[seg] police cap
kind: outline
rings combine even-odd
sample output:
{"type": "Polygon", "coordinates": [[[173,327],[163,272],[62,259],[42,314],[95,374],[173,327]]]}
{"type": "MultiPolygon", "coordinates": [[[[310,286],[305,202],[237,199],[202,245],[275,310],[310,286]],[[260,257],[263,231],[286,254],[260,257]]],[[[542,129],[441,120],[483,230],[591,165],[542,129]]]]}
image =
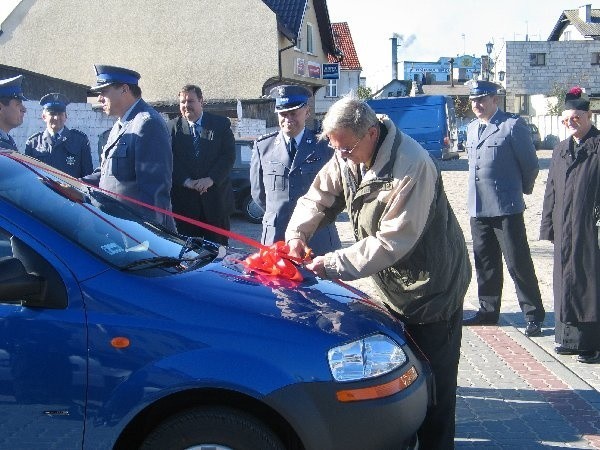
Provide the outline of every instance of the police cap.
{"type": "Polygon", "coordinates": [[[473,99],[483,97],[489,95],[497,95],[498,91],[503,87],[493,82],[482,80],[472,80],[466,83],[470,86],[469,99],[473,99]]]}
{"type": "Polygon", "coordinates": [[[128,69],[120,67],[105,65],[93,65],[96,72],[96,85],[90,87],[90,91],[95,92],[113,84],[128,84],[137,85],[141,76],[138,72],[128,69]]]}
{"type": "Polygon", "coordinates": [[[0,80],[0,97],[17,98],[23,100],[28,100],[23,95],[21,86],[23,77],[22,75],[18,75],[18,76],[6,79],[0,80]]]}
{"type": "Polygon", "coordinates": [[[41,98],[40,103],[44,110],[51,112],[61,113],[66,111],[66,107],[70,102],[68,98],[64,95],[59,93],[50,93],[41,98]]]}
{"type": "Polygon", "coordinates": [[[306,105],[311,95],[310,91],[304,87],[293,85],[282,85],[273,88],[270,92],[270,97],[275,99],[275,113],[284,112],[300,108],[306,105]]]}

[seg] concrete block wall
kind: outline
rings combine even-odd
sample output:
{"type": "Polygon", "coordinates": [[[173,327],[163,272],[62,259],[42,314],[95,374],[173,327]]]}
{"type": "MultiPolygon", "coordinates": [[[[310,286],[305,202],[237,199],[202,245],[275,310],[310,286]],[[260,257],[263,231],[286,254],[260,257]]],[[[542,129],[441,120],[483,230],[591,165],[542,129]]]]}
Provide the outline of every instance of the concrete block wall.
{"type": "MultiPolygon", "coordinates": [[[[101,110],[93,110],[91,103],[73,103],[68,105],[66,126],[83,132],[89,137],[94,167],[99,166],[98,147],[99,136],[105,131],[112,128],[116,118],[106,116],[101,110]]],[[[24,101],[27,110],[23,123],[20,127],[13,129],[10,133],[16,142],[20,152],[24,152],[26,140],[32,135],[45,129],[45,124],[41,117],[42,109],[38,101],[24,101]]],[[[243,119],[232,119],[232,130],[236,138],[250,138],[254,139],[266,133],[266,121],[261,119],[241,118],[243,119]]],[[[163,114],[163,119],[168,120],[167,116],[163,114]]]]}
{"type": "MultiPolygon", "coordinates": [[[[113,126],[115,119],[111,117],[107,117],[102,111],[93,110],[91,104],[87,103],[73,103],[68,105],[66,126],[84,132],[89,138],[95,168],[99,165],[97,149],[99,135],[107,129],[109,129],[113,126]]],[[[24,103],[27,110],[23,123],[20,127],[13,129],[10,133],[15,140],[20,151],[24,152],[25,144],[26,140],[36,132],[45,130],[45,124],[41,117],[42,109],[38,101],[25,101],[24,103]]]]}
{"type": "Polygon", "coordinates": [[[600,52],[600,41],[588,40],[580,40],[578,41],[511,41],[506,43],[505,56],[506,68],[500,67],[506,74],[507,110],[514,112],[515,94],[525,95],[548,94],[554,84],[566,86],[579,85],[589,93],[600,93],[600,66],[591,64],[593,52],[600,52]],[[545,53],[545,66],[531,66],[530,57],[531,53],[545,53]]]}

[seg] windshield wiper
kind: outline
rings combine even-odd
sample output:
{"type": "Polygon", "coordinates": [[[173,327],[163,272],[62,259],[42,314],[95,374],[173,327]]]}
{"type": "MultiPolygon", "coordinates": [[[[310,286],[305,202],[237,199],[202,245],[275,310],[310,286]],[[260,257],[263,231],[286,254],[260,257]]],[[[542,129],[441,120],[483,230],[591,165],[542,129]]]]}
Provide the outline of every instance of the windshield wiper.
{"type": "Polygon", "coordinates": [[[146,258],[134,261],[120,268],[120,270],[126,271],[131,270],[137,270],[153,268],[166,267],[171,267],[176,266],[188,261],[192,261],[192,259],[182,258],[177,258],[169,256],[158,256],[154,257],[146,258]]]}

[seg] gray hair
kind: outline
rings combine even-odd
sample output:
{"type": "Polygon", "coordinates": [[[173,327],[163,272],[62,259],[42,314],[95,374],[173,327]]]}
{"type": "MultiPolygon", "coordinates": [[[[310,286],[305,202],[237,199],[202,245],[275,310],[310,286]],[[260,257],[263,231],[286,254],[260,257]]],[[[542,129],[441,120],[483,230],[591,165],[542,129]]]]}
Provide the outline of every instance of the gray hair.
{"type": "Polygon", "coordinates": [[[367,133],[368,129],[378,123],[378,118],[372,108],[364,101],[352,96],[346,96],[339,100],[330,107],[323,120],[322,125],[322,131],[318,139],[326,139],[331,132],[341,129],[350,129],[357,136],[363,136],[367,133]]]}

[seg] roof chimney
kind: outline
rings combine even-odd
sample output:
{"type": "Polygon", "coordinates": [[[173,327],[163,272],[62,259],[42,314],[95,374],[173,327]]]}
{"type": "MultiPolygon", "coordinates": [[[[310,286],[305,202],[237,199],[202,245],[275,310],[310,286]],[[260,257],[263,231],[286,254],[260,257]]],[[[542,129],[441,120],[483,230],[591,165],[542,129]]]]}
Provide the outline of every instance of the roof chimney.
{"type": "Polygon", "coordinates": [[[588,5],[583,5],[579,7],[579,16],[582,21],[586,23],[590,23],[591,21],[591,4],[586,4],[588,5]]]}
{"type": "Polygon", "coordinates": [[[391,38],[392,48],[392,80],[397,80],[398,78],[398,63],[397,56],[398,38],[394,35],[395,36],[391,38]]]}

